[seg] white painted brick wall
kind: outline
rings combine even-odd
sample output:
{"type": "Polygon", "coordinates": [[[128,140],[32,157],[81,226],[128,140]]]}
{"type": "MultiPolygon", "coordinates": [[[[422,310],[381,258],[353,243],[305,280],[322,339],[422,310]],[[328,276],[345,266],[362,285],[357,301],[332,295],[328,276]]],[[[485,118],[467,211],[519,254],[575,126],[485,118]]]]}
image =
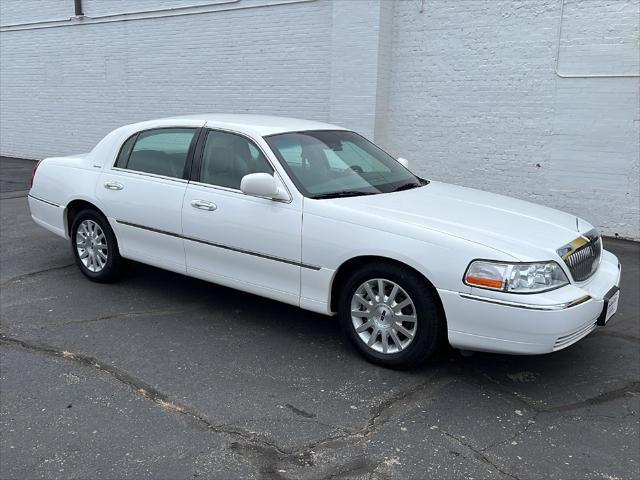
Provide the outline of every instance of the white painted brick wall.
{"type": "MultiPolygon", "coordinates": [[[[426,0],[421,14],[421,1],[394,2],[393,62],[386,145],[392,153],[409,158],[416,170],[427,177],[523,198],[580,215],[611,235],[640,239],[639,152],[640,123],[638,78],[560,78],[554,72],[562,0],[426,0]]],[[[640,10],[639,0],[565,0],[560,71],[565,73],[594,74],[638,73],[638,25],[640,10]]]]}
{"type": "Polygon", "coordinates": [[[381,22],[391,22],[392,2],[381,2],[377,0],[339,0],[333,2],[332,19],[330,90],[330,109],[329,122],[347,126],[371,138],[375,137],[376,117],[386,116],[386,105],[380,104],[385,101],[379,90],[380,79],[390,70],[390,63],[383,64],[385,72],[380,72],[379,63],[381,59],[386,60],[379,41],[381,34],[381,22]]]}
{"type": "Polygon", "coordinates": [[[562,78],[555,73],[562,0],[331,0],[300,1],[262,0],[84,0],[85,23],[24,30],[5,26],[24,22],[68,19],[73,13],[73,0],[2,0],[0,10],[0,154],[34,158],[89,150],[111,128],[143,119],[194,112],[248,112],[286,115],[328,121],[348,126],[374,138],[393,153],[410,159],[415,170],[427,177],[503,193],[566,210],[586,218],[608,234],[640,239],[639,145],[640,127],[638,16],[640,0],[565,0],[558,70],[561,75],[637,75],[628,77],[562,78]],[[172,7],[187,15],[137,13],[172,7]]]}
{"type": "Polygon", "coordinates": [[[0,4],[0,21],[2,25],[12,24],[26,22],[41,21],[55,19],[66,19],[74,14],[74,2],[65,2],[65,3],[48,0],[29,0],[25,1],[17,0],[3,0],[0,4]]]}
{"type": "MultiPolygon", "coordinates": [[[[182,16],[4,32],[0,33],[0,87],[0,142],[2,154],[36,158],[88,150],[111,130],[121,125],[147,119],[198,112],[264,113],[327,120],[329,109],[331,2],[319,1],[246,8],[267,2],[240,0],[237,4],[245,8],[182,16]]],[[[128,1],[128,8],[134,12],[136,1],[128,1]]],[[[142,0],[141,7],[149,8],[149,0],[142,0]]],[[[2,24],[14,23],[3,15],[2,24]]],[[[84,13],[92,14],[89,2],[84,13]]]]}

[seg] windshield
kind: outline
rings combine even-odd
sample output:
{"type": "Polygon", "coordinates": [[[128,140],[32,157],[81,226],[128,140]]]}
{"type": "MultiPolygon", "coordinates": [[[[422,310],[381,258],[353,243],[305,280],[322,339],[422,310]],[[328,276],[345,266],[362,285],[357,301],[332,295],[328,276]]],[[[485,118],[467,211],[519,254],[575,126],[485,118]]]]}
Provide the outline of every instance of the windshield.
{"type": "Polygon", "coordinates": [[[414,175],[389,155],[363,137],[352,131],[310,131],[280,134],[264,137],[281,162],[298,188],[305,196],[313,198],[325,198],[385,193],[417,187],[427,183],[414,175]]]}

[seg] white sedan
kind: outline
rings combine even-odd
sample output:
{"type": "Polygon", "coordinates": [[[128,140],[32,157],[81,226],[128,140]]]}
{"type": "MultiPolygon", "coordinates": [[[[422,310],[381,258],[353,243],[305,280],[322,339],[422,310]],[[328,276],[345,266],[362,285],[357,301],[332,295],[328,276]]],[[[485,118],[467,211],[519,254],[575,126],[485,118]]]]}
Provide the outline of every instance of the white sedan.
{"type": "Polygon", "coordinates": [[[108,134],[89,154],[44,159],[36,168],[28,199],[34,221],[70,241],[77,265],[85,276],[100,283],[116,279],[126,258],[274,299],[327,315],[337,314],[346,334],[363,356],[385,366],[406,366],[425,361],[445,340],[458,349],[523,354],[542,354],[566,348],[607,322],[617,308],[620,267],[617,257],[602,248],[601,237],[591,224],[570,214],[507,197],[420,178],[407,169],[407,161],[394,158],[358,134],[334,125],[294,119],[243,115],[198,115],[150,121],[121,127],[108,134]]]}

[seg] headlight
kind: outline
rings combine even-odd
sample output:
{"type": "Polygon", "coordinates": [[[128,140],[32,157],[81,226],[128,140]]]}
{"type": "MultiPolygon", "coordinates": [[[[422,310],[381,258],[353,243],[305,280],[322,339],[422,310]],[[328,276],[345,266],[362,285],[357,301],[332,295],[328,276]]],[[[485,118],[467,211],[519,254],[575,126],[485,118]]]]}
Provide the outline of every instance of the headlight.
{"type": "Polygon", "coordinates": [[[566,275],[562,269],[556,262],[528,263],[509,263],[480,260],[475,260],[468,266],[464,279],[465,284],[475,287],[514,293],[534,293],[548,291],[565,285],[569,283],[566,275]]]}

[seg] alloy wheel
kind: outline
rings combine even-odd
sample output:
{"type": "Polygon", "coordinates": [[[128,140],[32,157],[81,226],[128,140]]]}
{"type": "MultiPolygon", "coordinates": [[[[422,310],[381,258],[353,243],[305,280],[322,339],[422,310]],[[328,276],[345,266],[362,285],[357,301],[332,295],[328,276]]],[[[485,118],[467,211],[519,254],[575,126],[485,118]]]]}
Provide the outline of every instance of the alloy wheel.
{"type": "Polygon", "coordinates": [[[83,265],[91,272],[95,273],[99,272],[105,267],[108,257],[108,248],[106,236],[99,224],[92,219],[86,219],[79,224],[76,233],[76,247],[78,255],[83,265]]]}
{"type": "Polygon", "coordinates": [[[415,337],[418,325],[417,312],[412,299],[402,287],[396,283],[386,279],[377,278],[368,280],[360,285],[356,290],[351,300],[351,317],[353,326],[360,340],[369,348],[379,353],[388,354],[397,353],[407,348],[415,337]]]}

